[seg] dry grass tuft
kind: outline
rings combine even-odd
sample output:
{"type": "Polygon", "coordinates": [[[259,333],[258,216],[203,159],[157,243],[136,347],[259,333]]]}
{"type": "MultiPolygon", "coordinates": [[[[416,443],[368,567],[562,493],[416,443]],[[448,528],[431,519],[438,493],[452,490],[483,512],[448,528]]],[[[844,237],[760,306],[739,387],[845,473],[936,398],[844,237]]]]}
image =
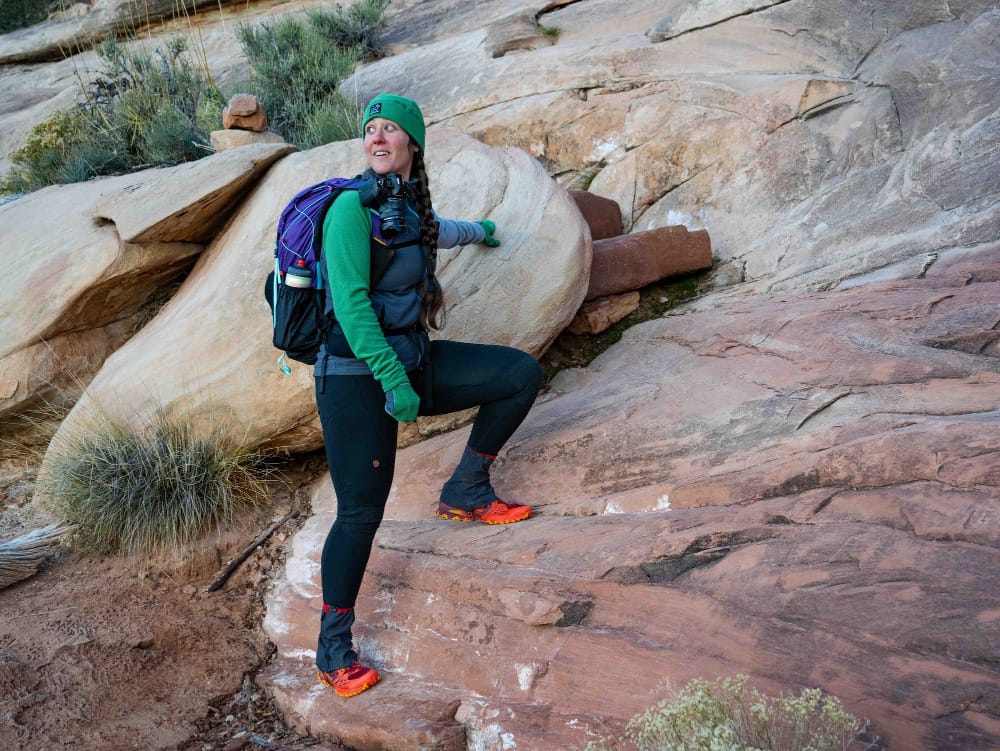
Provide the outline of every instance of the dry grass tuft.
{"type": "Polygon", "coordinates": [[[61,438],[50,450],[49,464],[39,482],[40,492],[76,530],[73,542],[85,550],[99,554],[144,553],[177,548],[201,538],[211,529],[232,523],[239,512],[263,506],[268,501],[267,470],[259,454],[236,440],[226,430],[214,430],[198,436],[193,428],[159,413],[138,431],[105,421],[96,429],[61,438]]]}

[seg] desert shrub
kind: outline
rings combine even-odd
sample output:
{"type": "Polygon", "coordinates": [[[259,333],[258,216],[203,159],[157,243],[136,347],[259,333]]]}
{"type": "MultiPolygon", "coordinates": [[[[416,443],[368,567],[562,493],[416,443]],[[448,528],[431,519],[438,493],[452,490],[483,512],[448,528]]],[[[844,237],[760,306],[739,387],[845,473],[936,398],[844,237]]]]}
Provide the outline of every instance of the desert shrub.
{"type": "Polygon", "coordinates": [[[864,723],[844,710],[839,700],[816,689],[804,689],[799,696],[772,697],[761,693],[749,685],[747,676],[741,675],[710,682],[698,679],[690,681],[674,697],[665,700],[633,718],[628,725],[625,738],[587,745],[588,751],[605,751],[609,749],[635,748],[639,751],[845,751],[855,745],[859,748],[874,748],[857,740],[865,727],[864,723]]]}
{"type": "Polygon", "coordinates": [[[0,0],[0,34],[4,34],[18,29],[30,26],[45,20],[51,12],[61,8],[62,0],[56,0],[52,2],[46,2],[42,0],[0,0]]]}
{"type": "Polygon", "coordinates": [[[178,35],[151,51],[140,48],[130,48],[115,39],[104,42],[96,48],[104,66],[101,74],[90,84],[84,109],[103,142],[113,146],[121,161],[117,168],[126,171],[149,166],[166,166],[199,158],[210,151],[207,125],[214,120],[216,128],[221,121],[222,96],[208,80],[205,70],[188,53],[188,41],[178,35]],[[206,117],[206,112],[214,113],[212,118],[206,117]]]}
{"type": "Polygon", "coordinates": [[[237,35],[251,68],[251,76],[247,86],[259,100],[268,114],[270,128],[298,147],[307,148],[358,136],[360,110],[340,94],[338,87],[343,80],[352,74],[359,60],[375,54],[383,22],[382,16],[388,3],[384,0],[358,0],[346,10],[338,6],[332,11],[311,11],[306,16],[306,21],[287,16],[275,22],[254,26],[245,24],[238,27],[237,35]]]}
{"type": "Polygon", "coordinates": [[[140,429],[126,428],[105,420],[93,430],[79,431],[53,445],[49,466],[38,482],[43,495],[76,528],[73,540],[82,549],[101,554],[146,552],[174,547],[197,540],[212,528],[231,523],[240,511],[261,506],[266,499],[266,474],[259,456],[234,439],[226,430],[216,430],[200,436],[190,426],[159,414],[140,429]]]}
{"type": "Polygon", "coordinates": [[[385,52],[380,40],[385,29],[385,21],[384,14],[389,4],[389,0],[359,0],[348,7],[336,6],[331,12],[309,11],[308,16],[310,21],[320,35],[326,38],[341,49],[354,49],[359,59],[367,61],[377,59],[385,52]]]}
{"type": "Polygon", "coordinates": [[[14,167],[0,184],[0,191],[6,194],[25,192],[59,182],[72,182],[63,178],[63,170],[72,153],[86,140],[87,121],[81,108],[58,110],[33,128],[29,133],[23,146],[10,155],[14,167]]]}
{"type": "Polygon", "coordinates": [[[0,184],[0,193],[21,193],[54,184],[81,181],[100,175],[125,173],[151,166],[167,166],[199,158],[210,151],[208,132],[221,121],[221,96],[198,65],[187,55],[187,40],[177,36],[153,51],[129,48],[119,41],[109,40],[96,47],[102,67],[98,75],[84,87],[85,101],[71,108],[57,112],[30,132],[24,145],[11,155],[12,169],[0,184]]]}

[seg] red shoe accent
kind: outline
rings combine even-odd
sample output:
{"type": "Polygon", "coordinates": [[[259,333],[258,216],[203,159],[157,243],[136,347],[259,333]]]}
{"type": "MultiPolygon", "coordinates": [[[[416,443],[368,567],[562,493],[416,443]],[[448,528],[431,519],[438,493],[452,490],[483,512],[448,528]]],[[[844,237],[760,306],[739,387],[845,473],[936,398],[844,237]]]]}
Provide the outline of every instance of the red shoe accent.
{"type": "Polygon", "coordinates": [[[317,671],[317,678],[319,682],[334,689],[339,696],[347,698],[357,695],[375,685],[380,679],[378,672],[372,668],[363,665],[356,660],[352,665],[329,672],[317,671]]]}
{"type": "Polygon", "coordinates": [[[531,509],[528,505],[514,504],[509,504],[497,498],[487,506],[469,511],[453,507],[440,501],[435,513],[440,518],[455,521],[478,521],[488,524],[506,524],[522,521],[530,517],[531,509]]]}

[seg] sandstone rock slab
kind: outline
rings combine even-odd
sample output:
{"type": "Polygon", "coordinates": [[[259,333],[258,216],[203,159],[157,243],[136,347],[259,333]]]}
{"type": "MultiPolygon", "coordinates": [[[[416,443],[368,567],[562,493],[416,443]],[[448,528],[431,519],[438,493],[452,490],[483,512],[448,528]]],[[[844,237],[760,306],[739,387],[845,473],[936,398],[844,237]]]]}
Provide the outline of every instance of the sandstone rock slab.
{"type": "MultiPolygon", "coordinates": [[[[127,0],[100,0],[86,12],[57,17],[52,20],[0,36],[0,64],[49,61],[65,58],[67,50],[79,51],[110,37],[126,29],[134,31],[149,24],[174,17],[178,10],[175,0],[145,0],[140,4],[127,0]]],[[[201,7],[219,7],[219,0],[191,0],[189,12],[201,7]]]]}
{"type": "Polygon", "coordinates": [[[711,242],[707,230],[689,231],[684,226],[667,226],[650,230],[631,233],[594,242],[590,282],[586,299],[591,300],[637,289],[668,277],[709,269],[712,264],[711,242]]]}
{"type": "MultiPolygon", "coordinates": [[[[767,289],[827,288],[848,278],[908,260],[929,243],[942,249],[991,240],[997,221],[997,202],[983,176],[996,171],[995,139],[996,77],[982,74],[995,63],[997,14],[987,2],[968,3],[952,14],[938,3],[920,2],[904,11],[875,7],[872,24],[843,4],[780,3],[701,28],[651,46],[643,35],[655,20],[653,3],[574,5],[546,13],[541,22],[561,29],[558,44],[523,55],[487,60],[480,35],[463,34],[406,51],[359,71],[355,79],[363,92],[376,92],[381,81],[418,69],[406,88],[435,119],[454,124],[492,144],[516,144],[543,159],[555,175],[599,172],[590,187],[622,205],[626,228],[648,229],[673,224],[709,229],[717,256],[746,266],[742,277],[767,289]],[[464,69],[477,70],[478,86],[456,91],[434,62],[446,54],[464,69]],[[798,30],[822,26],[835,16],[848,27],[806,38],[798,30]],[[966,187],[981,198],[956,205],[966,187]],[[565,64],[572,59],[586,59],[588,66],[565,64]]],[[[715,10],[743,3],[712,3],[715,10]]]]}
{"type": "Polygon", "coordinates": [[[138,322],[129,319],[160,293],[161,286],[191,265],[211,234],[234,209],[240,195],[287,147],[263,146],[165,169],[43,189],[0,206],[0,223],[4,251],[14,272],[0,279],[0,354],[1,414],[7,418],[46,399],[59,404],[71,403],[110,353],[131,336],[138,322]]]}
{"type": "MultiPolygon", "coordinates": [[[[659,683],[746,673],[765,691],[819,685],[871,722],[891,748],[989,747],[996,739],[998,670],[989,657],[1000,639],[992,614],[1000,604],[992,579],[1000,547],[1000,364],[993,354],[1000,245],[946,254],[920,278],[868,284],[836,292],[767,298],[721,293],[634,328],[587,369],[558,376],[496,462],[493,482],[502,496],[534,504],[534,519],[500,528],[443,522],[432,517],[438,491],[462,452],[467,430],[436,437],[400,452],[390,500],[358,603],[358,648],[383,672],[385,688],[418,682],[463,698],[457,713],[471,742],[498,749],[505,741],[541,751],[579,747],[657,701],[659,683]],[[609,680],[629,683],[629,693],[600,690],[609,680]]],[[[286,575],[269,601],[265,627],[281,656],[273,672],[311,657],[317,631],[320,551],[337,506],[328,477],[315,485],[312,517],[294,543],[286,575]]],[[[282,701],[300,708],[302,697],[282,692],[282,701]]]]}
{"type": "Polygon", "coordinates": [[[580,209],[590,229],[593,241],[615,237],[621,234],[623,229],[621,208],[616,202],[588,191],[570,190],[570,194],[580,209]]]}
{"type": "Polygon", "coordinates": [[[694,2],[680,3],[675,11],[676,17],[668,16],[660,20],[646,35],[655,43],[666,41],[682,34],[715,25],[728,20],[766,9],[785,0],[709,0],[709,2],[694,2]]]}
{"type": "Polygon", "coordinates": [[[217,153],[231,149],[253,144],[270,143],[285,143],[284,138],[277,134],[270,131],[256,132],[247,130],[225,129],[210,132],[210,142],[217,153]]]}
{"type": "Polygon", "coordinates": [[[636,310],[640,302],[640,293],[636,291],[599,298],[584,304],[566,329],[572,333],[577,334],[597,334],[607,329],[636,310]]]}
{"type": "Polygon", "coordinates": [[[119,190],[104,194],[95,204],[92,212],[96,221],[112,222],[119,236],[124,242],[192,242],[207,243],[216,235],[257,180],[278,160],[298,148],[292,145],[282,142],[255,144],[241,151],[215,155],[162,170],[148,171],[119,190]]]}

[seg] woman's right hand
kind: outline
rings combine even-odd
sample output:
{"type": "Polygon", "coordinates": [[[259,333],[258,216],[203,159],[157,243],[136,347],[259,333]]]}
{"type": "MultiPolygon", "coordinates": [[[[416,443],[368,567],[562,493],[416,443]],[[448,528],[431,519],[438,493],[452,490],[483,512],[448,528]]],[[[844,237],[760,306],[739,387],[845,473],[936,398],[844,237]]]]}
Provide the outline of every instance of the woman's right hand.
{"type": "Polygon", "coordinates": [[[419,397],[408,382],[406,382],[386,392],[385,411],[399,422],[412,422],[416,420],[420,402],[419,397]]]}

